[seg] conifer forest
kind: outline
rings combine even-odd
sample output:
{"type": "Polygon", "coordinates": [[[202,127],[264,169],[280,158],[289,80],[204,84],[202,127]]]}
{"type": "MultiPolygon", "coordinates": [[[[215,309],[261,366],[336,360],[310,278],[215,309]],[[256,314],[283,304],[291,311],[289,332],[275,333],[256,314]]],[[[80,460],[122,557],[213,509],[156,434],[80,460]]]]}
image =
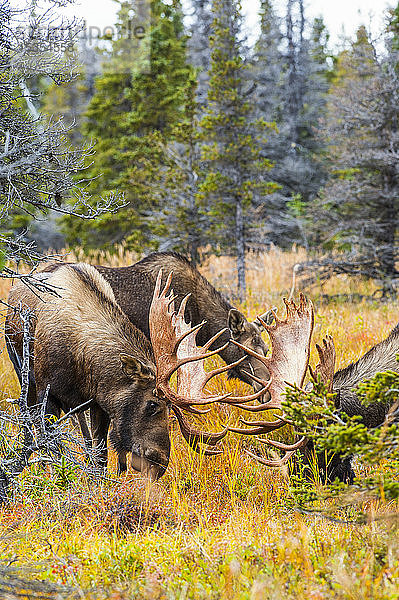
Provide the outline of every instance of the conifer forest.
{"type": "Polygon", "coordinates": [[[376,0],[368,17],[360,1],[322,3],[314,0],[121,0],[0,0],[0,600],[62,599],[113,600],[396,600],[399,590],[399,2],[376,0]]]}

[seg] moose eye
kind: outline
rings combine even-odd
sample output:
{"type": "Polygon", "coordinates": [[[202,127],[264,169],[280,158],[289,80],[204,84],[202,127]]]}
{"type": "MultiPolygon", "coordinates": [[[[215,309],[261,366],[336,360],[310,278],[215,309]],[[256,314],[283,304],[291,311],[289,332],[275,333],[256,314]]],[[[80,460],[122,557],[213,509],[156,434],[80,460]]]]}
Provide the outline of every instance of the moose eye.
{"type": "Polygon", "coordinates": [[[156,414],[159,410],[160,409],[160,405],[157,402],[153,401],[149,401],[146,406],[146,410],[147,414],[151,415],[151,416],[156,414]]]}
{"type": "Polygon", "coordinates": [[[252,342],[255,347],[260,347],[262,344],[261,338],[259,336],[255,336],[252,338],[252,342]]]}

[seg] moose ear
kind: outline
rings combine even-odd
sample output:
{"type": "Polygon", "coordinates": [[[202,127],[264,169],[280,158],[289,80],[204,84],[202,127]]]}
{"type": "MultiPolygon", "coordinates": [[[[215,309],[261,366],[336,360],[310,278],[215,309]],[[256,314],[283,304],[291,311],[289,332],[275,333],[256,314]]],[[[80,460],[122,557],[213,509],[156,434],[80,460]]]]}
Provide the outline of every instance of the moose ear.
{"type": "MultiPolygon", "coordinates": [[[[275,317],[275,314],[277,310],[277,307],[273,307],[273,308],[269,310],[265,313],[261,315],[260,314],[260,319],[267,325],[271,325],[275,317]]],[[[257,318],[254,320],[254,324],[256,324],[262,331],[264,328],[262,322],[257,318]]]]}
{"type": "Polygon", "coordinates": [[[120,359],[122,364],[122,368],[124,372],[129,378],[134,379],[154,379],[154,374],[150,367],[139,360],[138,358],[128,354],[120,353],[120,359]]]}
{"type": "Polygon", "coordinates": [[[233,337],[237,337],[244,333],[245,329],[245,324],[246,320],[243,314],[239,310],[232,308],[234,309],[230,309],[228,316],[228,327],[232,333],[233,337]]]}

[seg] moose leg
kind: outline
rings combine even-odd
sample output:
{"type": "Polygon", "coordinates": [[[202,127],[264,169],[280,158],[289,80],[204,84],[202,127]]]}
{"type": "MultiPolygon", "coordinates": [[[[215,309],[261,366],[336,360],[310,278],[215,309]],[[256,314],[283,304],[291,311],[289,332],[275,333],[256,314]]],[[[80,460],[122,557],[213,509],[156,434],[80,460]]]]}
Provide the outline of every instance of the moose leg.
{"type": "Polygon", "coordinates": [[[106,412],[97,404],[93,404],[90,408],[91,431],[92,435],[93,448],[96,452],[96,459],[99,466],[102,471],[106,471],[107,465],[107,438],[110,422],[110,418],[106,412]]]}
{"type": "Polygon", "coordinates": [[[121,473],[126,472],[127,468],[127,462],[126,458],[127,456],[127,452],[125,451],[119,451],[118,454],[118,475],[123,474],[121,473]]]}
{"type": "Polygon", "coordinates": [[[59,419],[61,414],[61,410],[55,398],[55,397],[50,394],[48,394],[45,411],[45,414],[47,418],[52,417],[54,421],[59,419]]]}
{"type": "Polygon", "coordinates": [[[92,439],[90,431],[88,426],[87,423],[85,412],[81,412],[76,415],[77,420],[80,426],[81,431],[84,441],[86,449],[89,450],[92,448],[92,439]]]}

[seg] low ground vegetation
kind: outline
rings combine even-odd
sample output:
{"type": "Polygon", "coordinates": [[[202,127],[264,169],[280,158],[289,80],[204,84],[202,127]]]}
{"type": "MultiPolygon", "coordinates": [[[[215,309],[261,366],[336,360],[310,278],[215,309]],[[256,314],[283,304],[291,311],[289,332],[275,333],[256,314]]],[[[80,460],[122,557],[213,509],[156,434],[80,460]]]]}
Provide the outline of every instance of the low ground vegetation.
{"type": "MultiPolygon", "coordinates": [[[[59,593],[61,597],[123,600],[129,598],[252,599],[393,599],[397,597],[399,582],[398,504],[393,501],[371,499],[365,495],[362,504],[349,502],[329,518],[299,508],[287,469],[272,470],[254,462],[243,452],[243,448],[256,447],[256,441],[231,434],[224,440],[224,455],[208,458],[192,453],[173,423],[171,462],[165,476],[150,489],[141,476],[130,472],[119,478],[116,474],[116,456],[111,454],[109,478],[95,483],[65,464],[57,469],[36,465],[22,475],[12,502],[0,508],[0,592],[5,586],[12,566],[21,581],[37,579],[50,581],[51,587],[41,596],[26,591],[24,597],[46,597],[59,593]],[[362,525],[357,524],[360,513],[365,516],[362,525]]],[[[383,339],[398,321],[399,305],[397,301],[382,303],[372,295],[378,286],[374,283],[340,276],[308,291],[316,306],[315,341],[330,332],[334,337],[337,349],[337,367],[342,367],[360,356],[375,343],[383,339]]],[[[243,310],[253,317],[269,306],[281,306],[281,296],[290,293],[293,266],[304,258],[302,249],[284,253],[273,249],[265,254],[248,255],[248,291],[243,310]]],[[[216,287],[227,293],[234,288],[234,259],[211,257],[202,271],[216,287]]],[[[3,340],[0,358],[0,387],[2,404],[19,393],[17,381],[7,357],[3,340]]],[[[206,420],[218,426],[238,422],[238,410],[222,406],[211,410],[206,420]]],[[[249,390],[244,384],[219,378],[213,384],[215,391],[224,388],[242,394],[249,390]]],[[[118,257],[97,256],[96,262],[112,262],[115,266],[132,263],[138,257],[121,251],[118,257]]],[[[0,295],[5,299],[11,282],[1,280],[0,295]]],[[[356,462],[356,472],[367,477],[367,467],[356,462]]],[[[322,508],[330,509],[335,500],[327,497],[322,508]]],[[[315,473],[314,489],[322,488],[315,473]]],[[[387,465],[377,467],[383,471],[387,465]]]]}

